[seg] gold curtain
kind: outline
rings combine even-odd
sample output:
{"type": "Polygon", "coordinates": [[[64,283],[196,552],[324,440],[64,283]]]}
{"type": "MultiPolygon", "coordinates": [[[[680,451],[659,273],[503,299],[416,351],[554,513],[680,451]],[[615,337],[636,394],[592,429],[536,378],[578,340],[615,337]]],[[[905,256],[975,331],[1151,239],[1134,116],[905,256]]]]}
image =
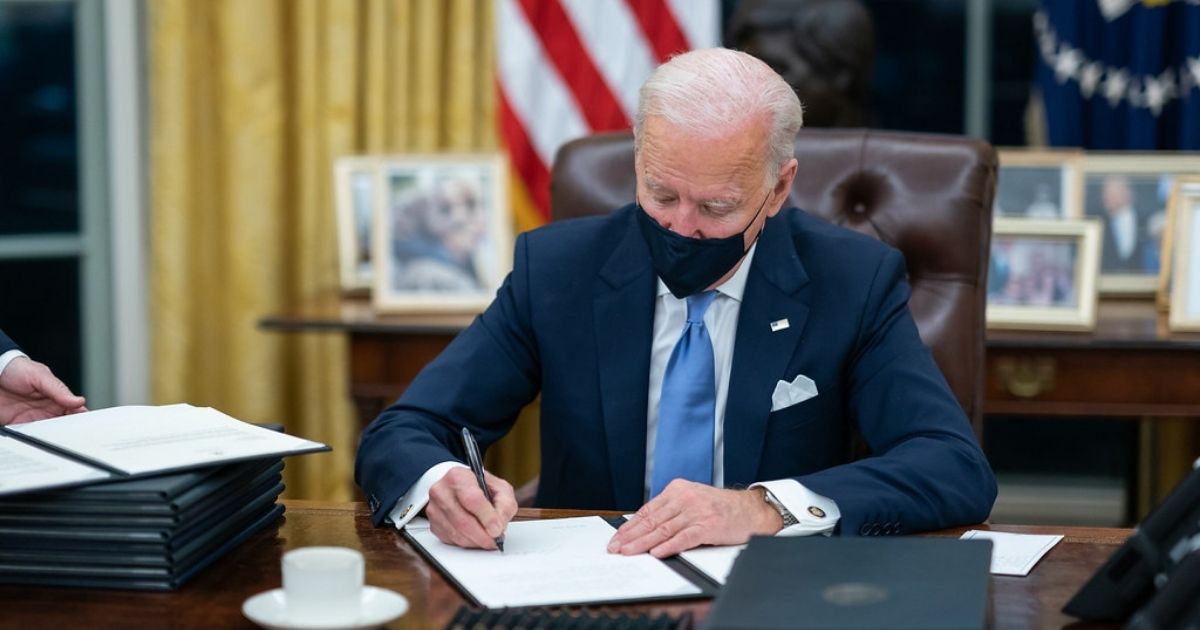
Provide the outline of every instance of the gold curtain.
{"type": "MultiPolygon", "coordinates": [[[[338,290],[332,165],[336,156],[359,153],[495,150],[491,0],[152,0],[148,5],[152,235],[151,307],[154,398],[161,403],[182,401],[213,406],[246,420],[283,422],[289,432],[329,443],[335,451],[288,460],[288,496],[342,501],[349,498],[358,427],[347,395],[347,346],[340,334],[263,332],[256,327],[259,319],[338,290]]],[[[492,457],[521,462],[509,478],[530,476],[525,456],[537,443],[526,433],[492,457]]]]}

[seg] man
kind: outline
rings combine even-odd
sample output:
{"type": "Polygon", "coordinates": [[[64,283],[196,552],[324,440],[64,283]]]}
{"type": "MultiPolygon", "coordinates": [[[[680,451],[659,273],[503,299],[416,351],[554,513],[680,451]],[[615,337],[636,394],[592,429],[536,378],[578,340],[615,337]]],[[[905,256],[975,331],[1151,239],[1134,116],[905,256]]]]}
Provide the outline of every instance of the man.
{"type": "Polygon", "coordinates": [[[42,364],[31,360],[0,330],[0,425],[28,422],[78,412],[86,411],[84,398],[75,395],[42,364]]]}
{"type": "Polygon", "coordinates": [[[801,105],[790,87],[764,63],[744,53],[717,49],[689,52],[661,66],[642,88],[635,128],[637,202],[602,217],[555,223],[518,237],[513,270],[488,309],[415,379],[402,397],[366,429],[355,468],[376,520],[403,524],[423,507],[438,538],[455,545],[490,549],[517,508],[510,484],[488,475],[495,502],[489,505],[464,462],[457,435],[465,425],[488,445],[505,435],[520,408],[541,393],[542,468],[536,504],[546,507],[635,510],[638,514],[617,532],[609,547],[612,552],[666,556],[697,545],[742,543],[753,534],[870,534],[910,532],[984,520],[995,498],[995,480],[969,425],[911,321],[903,257],[878,241],[831,225],[793,208],[782,210],[798,167],[792,143],[801,123],[801,105]],[[853,427],[861,431],[874,456],[848,464],[846,443],[853,427]]]}
{"type": "Polygon", "coordinates": [[[1109,176],[1102,183],[1102,203],[1105,213],[1106,222],[1102,252],[1101,271],[1107,273],[1133,273],[1144,272],[1141,235],[1142,227],[1137,213],[1132,206],[1133,192],[1129,178],[1124,176],[1109,176]]]}

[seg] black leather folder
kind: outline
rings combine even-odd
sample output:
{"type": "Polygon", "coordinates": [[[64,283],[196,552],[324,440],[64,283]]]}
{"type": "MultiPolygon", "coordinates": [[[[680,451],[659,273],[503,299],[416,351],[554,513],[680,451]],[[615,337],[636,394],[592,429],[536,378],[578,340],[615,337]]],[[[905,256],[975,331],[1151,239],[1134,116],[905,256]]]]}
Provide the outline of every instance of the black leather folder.
{"type": "Polygon", "coordinates": [[[284,505],[272,505],[253,519],[250,524],[219,543],[206,553],[183,565],[167,570],[157,570],[134,567],[124,571],[120,570],[92,571],[79,567],[64,571],[30,571],[0,569],[0,583],[16,584],[163,591],[175,590],[202,570],[262,529],[271,525],[284,513],[284,505]]]}
{"type": "Polygon", "coordinates": [[[211,471],[173,474],[59,491],[42,496],[25,496],[6,501],[0,500],[0,526],[82,524],[91,527],[110,525],[125,527],[133,525],[170,525],[195,519],[196,515],[245,490],[247,486],[258,484],[269,476],[278,477],[284,464],[277,460],[232,465],[211,471]],[[130,500],[129,493],[139,497],[156,493],[145,491],[155,487],[171,493],[169,498],[130,500]],[[190,486],[185,491],[174,493],[182,485],[190,486]],[[101,488],[111,488],[104,492],[97,492],[101,488]]]}
{"type": "Polygon", "coordinates": [[[755,537],[739,555],[708,618],[709,630],[842,629],[888,628],[924,630],[985,628],[988,616],[991,541],[926,538],[832,538],[818,537],[755,537]]]}
{"type": "Polygon", "coordinates": [[[0,527],[0,549],[29,548],[118,549],[113,544],[138,543],[143,550],[158,549],[171,550],[187,545],[196,538],[209,533],[238,510],[265,501],[273,503],[284,488],[279,475],[274,474],[259,484],[247,488],[222,500],[218,509],[206,511],[202,517],[172,525],[131,526],[93,526],[83,523],[72,525],[37,525],[16,527],[12,526],[0,527]]]}
{"type": "Polygon", "coordinates": [[[217,514],[210,520],[189,529],[190,534],[185,538],[155,544],[133,545],[52,539],[26,538],[0,548],[0,563],[9,565],[26,564],[118,565],[171,567],[182,564],[213,547],[225,538],[248,525],[263,513],[273,508],[284,487],[276,477],[274,484],[264,489],[257,489],[243,501],[217,514]]]}

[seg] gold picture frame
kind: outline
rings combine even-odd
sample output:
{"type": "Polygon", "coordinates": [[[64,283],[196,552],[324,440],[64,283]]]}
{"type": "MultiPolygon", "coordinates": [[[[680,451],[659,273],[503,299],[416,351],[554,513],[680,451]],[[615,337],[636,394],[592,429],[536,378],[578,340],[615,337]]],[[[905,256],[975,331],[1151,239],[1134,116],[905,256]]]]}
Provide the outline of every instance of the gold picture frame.
{"type": "Polygon", "coordinates": [[[1098,263],[1100,253],[1101,225],[1097,221],[1085,219],[1028,219],[1002,217],[994,220],[992,246],[987,292],[988,298],[986,316],[988,329],[1084,331],[1094,329],[1096,317],[1098,263]]]}
{"type": "Polygon", "coordinates": [[[992,217],[1048,219],[1080,218],[1082,214],[1083,186],[1083,152],[1078,150],[1035,150],[1006,148],[998,150],[999,164],[996,193],[992,217]]]}
{"type": "Polygon", "coordinates": [[[1168,324],[1171,331],[1200,331],[1200,178],[1180,182],[1177,195],[1173,200],[1173,264],[1168,270],[1170,276],[1170,304],[1168,324]]]}
{"type": "Polygon", "coordinates": [[[370,291],[373,279],[372,228],[375,213],[378,158],[373,156],[344,156],[337,159],[334,164],[335,192],[335,203],[337,218],[339,268],[340,285],[344,293],[355,294],[364,294],[370,291]]]}
{"type": "Polygon", "coordinates": [[[380,313],[479,313],[491,302],[511,266],[513,236],[505,160],[498,154],[412,154],[380,158],[376,172],[376,196],[373,243],[375,255],[372,305],[380,313]]]}
{"type": "Polygon", "coordinates": [[[1101,255],[1100,293],[1107,295],[1153,296],[1158,288],[1164,240],[1167,229],[1167,207],[1172,183],[1177,177],[1200,174],[1200,155],[1166,152],[1130,153],[1087,153],[1084,160],[1083,216],[1101,219],[1105,224],[1101,255]]]}

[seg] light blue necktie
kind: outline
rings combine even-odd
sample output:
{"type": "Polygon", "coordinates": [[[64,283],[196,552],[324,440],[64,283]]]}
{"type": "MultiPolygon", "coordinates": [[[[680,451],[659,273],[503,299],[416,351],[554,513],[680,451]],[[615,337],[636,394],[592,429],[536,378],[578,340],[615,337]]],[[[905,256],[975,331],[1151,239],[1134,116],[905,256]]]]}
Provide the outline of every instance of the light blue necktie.
{"type": "Polygon", "coordinates": [[[660,398],[650,496],[657,496],[672,479],[681,478],[705,484],[712,484],[715,411],[715,380],[713,347],[702,317],[717,295],[714,290],[687,297],[688,310],[686,323],[665,370],[660,398]]]}

